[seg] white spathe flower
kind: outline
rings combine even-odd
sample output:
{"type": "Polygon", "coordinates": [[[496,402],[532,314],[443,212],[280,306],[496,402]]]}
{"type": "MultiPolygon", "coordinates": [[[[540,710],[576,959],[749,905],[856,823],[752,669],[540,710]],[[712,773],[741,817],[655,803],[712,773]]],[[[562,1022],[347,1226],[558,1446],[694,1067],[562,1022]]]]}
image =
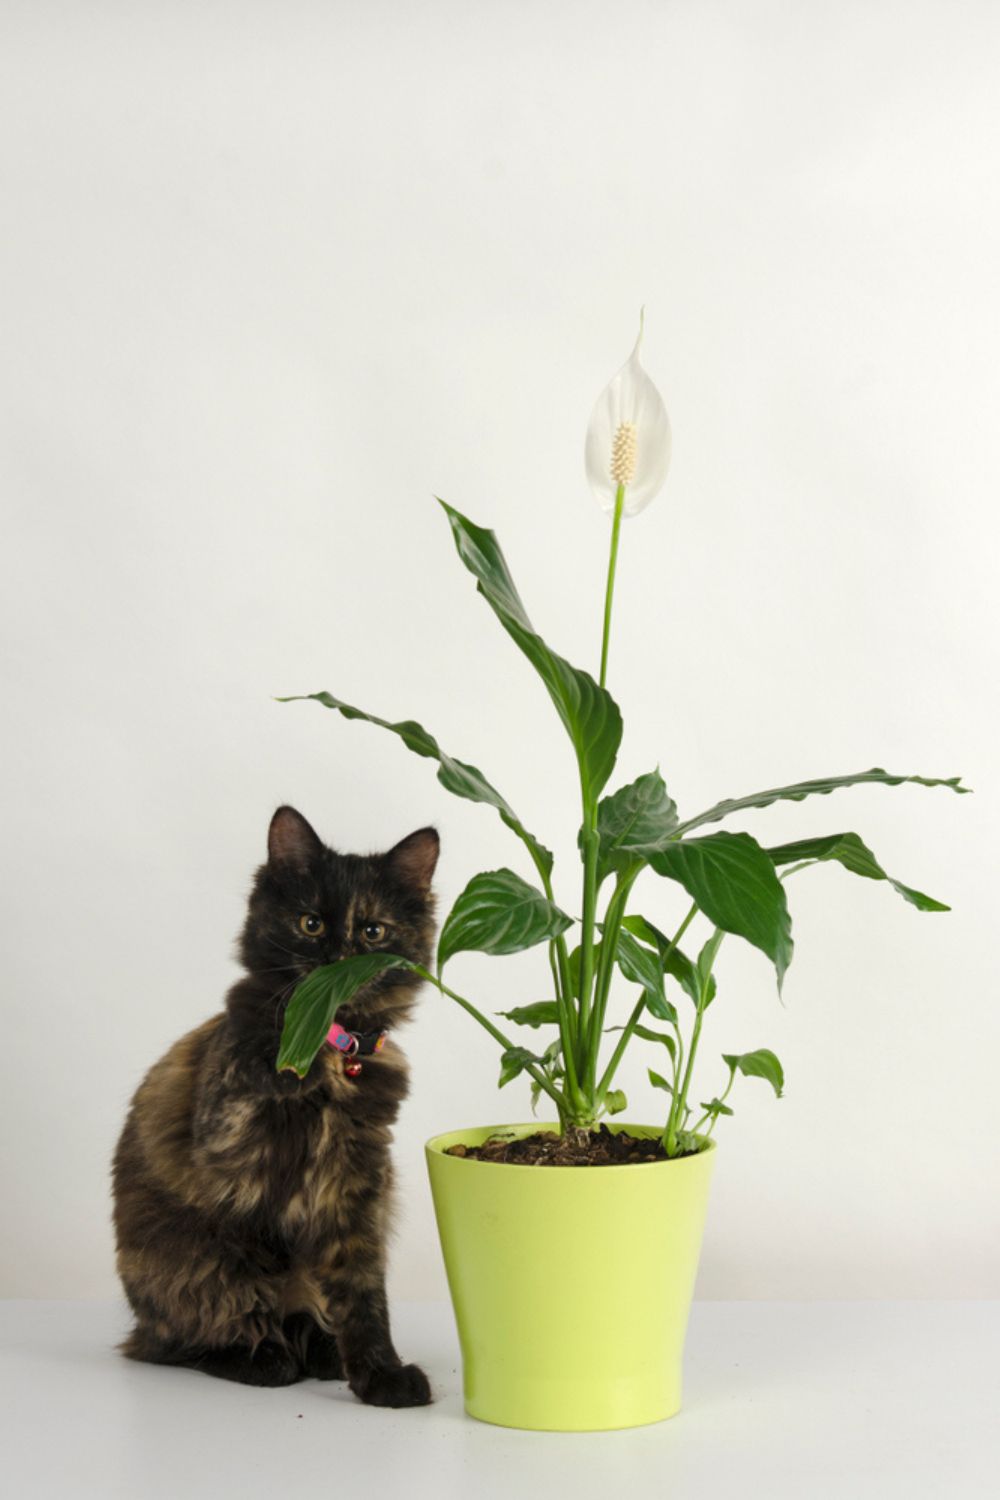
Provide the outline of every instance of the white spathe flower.
{"type": "Polygon", "coordinates": [[[639,350],[643,335],[643,315],[641,311],[639,333],[631,355],[597,399],[590,418],[585,445],[585,465],[589,483],[603,510],[613,514],[618,484],[624,484],[623,515],[632,517],[647,507],[665,482],[671,459],[671,429],[668,415],[661,395],[639,362],[639,350]]]}

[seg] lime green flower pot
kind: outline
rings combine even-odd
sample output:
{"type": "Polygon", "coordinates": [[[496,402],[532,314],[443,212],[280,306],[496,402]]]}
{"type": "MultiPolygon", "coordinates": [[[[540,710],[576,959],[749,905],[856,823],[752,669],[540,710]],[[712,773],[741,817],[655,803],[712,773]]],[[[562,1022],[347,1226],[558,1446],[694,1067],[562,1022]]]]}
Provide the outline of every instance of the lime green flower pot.
{"type": "MultiPolygon", "coordinates": [[[[445,1154],[452,1144],[478,1145],[497,1129],[524,1134],[556,1126],[536,1124],[471,1128],[437,1136],[425,1146],[433,1198],[463,1358],[465,1407],[469,1415],[498,1425],[539,1430],[599,1430],[643,1425],[670,1417],[680,1409],[683,1346],[699,1257],[715,1144],[695,1156],[669,1161],[598,1167],[536,1167],[483,1162],[445,1154]]],[[[657,1136],[661,1128],[618,1124],[609,1128],[657,1136]]]]}

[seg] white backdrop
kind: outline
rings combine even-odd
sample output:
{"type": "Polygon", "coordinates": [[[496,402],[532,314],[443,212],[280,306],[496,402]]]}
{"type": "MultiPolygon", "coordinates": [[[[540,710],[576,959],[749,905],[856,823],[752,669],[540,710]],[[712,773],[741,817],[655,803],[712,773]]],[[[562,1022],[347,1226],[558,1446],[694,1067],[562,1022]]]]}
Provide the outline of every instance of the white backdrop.
{"type": "MultiPolygon", "coordinates": [[[[966,778],[977,794],[868,787],[731,821],[770,840],[857,829],[893,875],[954,904],[951,915],[921,915],[889,889],[824,866],[790,883],[797,949],[781,1005],[763,956],[727,943],[703,1044],[703,1091],[718,1087],[718,1052],[770,1045],[786,1064],[786,1098],[746,1079],[723,1126],[699,1294],[725,1297],[997,1296],[996,593],[1000,210],[996,166],[1000,9],[990,3],[593,3],[445,1],[5,4],[0,13],[6,655],[4,1133],[3,1295],[114,1295],[108,1164],[128,1100],[143,1072],[178,1035],[218,1009],[235,972],[231,947],[273,807],[289,799],[340,849],[382,848],[429,820],[441,830],[443,911],[474,872],[508,863],[528,875],[520,848],[489,810],[453,800],[395,738],[274,695],[326,688],[387,718],[419,717],[452,753],[480,765],[557,855],[557,894],[573,911],[577,812],[571,753],[544,693],[460,568],[433,492],[497,530],[537,628],[575,662],[596,666],[608,523],[585,488],[581,445],[592,400],[632,347],[640,303],[647,304],[645,362],[672,412],[675,462],[660,500],[624,528],[609,683],[627,718],[619,781],[659,765],[683,812],[780,782],[871,767],[966,778]]],[[[391,1283],[396,1296],[443,1294],[421,1144],[435,1130],[526,1117],[523,1082],[497,1096],[494,1044],[432,992],[407,1038],[415,1080],[396,1135],[402,1193],[391,1283]]],[[[490,1010],[543,997],[547,965],[538,955],[456,959],[451,980],[490,1010]]],[[[633,904],[666,927],[684,903],[649,876],[633,904]]],[[[636,1055],[624,1078],[636,1119],[659,1107],[636,1055]]]]}

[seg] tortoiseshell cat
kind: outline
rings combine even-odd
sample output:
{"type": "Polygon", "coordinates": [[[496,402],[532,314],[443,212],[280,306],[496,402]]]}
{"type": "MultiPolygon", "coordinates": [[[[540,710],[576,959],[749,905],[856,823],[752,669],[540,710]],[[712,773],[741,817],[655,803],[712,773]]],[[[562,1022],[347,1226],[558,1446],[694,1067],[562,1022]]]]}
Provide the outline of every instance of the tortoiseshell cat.
{"type": "Polygon", "coordinates": [[[352,1060],[325,1044],[304,1079],[274,1068],[286,1004],[300,978],[317,966],[357,952],[387,949],[425,965],[430,959],[434,900],[430,888],[440,846],[435,830],[421,828],[383,855],[361,856],[333,852],[294,808],[282,806],[270,821],[267,862],[256,873],[238,953],[248,973],[230,989],[224,1010],[185,1035],[150,1069],[134,1096],[114,1157],[113,1188],[118,1270],[137,1323],[119,1348],[128,1358],[184,1366],[252,1385],[283,1386],[306,1377],[346,1380],[362,1402],[397,1407],[429,1402],[428,1379],[416,1365],[402,1365],[391,1341],[384,1278],[391,1182],[390,1127],[409,1086],[405,1058],[392,1038],[372,1052],[376,1036],[408,1019],[417,988],[411,973],[393,969],[376,978],[336,1015],[344,1031],[361,1035],[361,1056],[352,1060]]]}

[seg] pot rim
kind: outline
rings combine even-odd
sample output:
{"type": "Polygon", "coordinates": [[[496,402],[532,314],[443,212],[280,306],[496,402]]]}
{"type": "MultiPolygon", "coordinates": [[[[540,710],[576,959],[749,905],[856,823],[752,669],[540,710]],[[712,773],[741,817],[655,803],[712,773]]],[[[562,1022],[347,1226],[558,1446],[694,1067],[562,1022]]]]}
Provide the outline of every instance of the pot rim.
{"type": "MultiPolygon", "coordinates": [[[[462,1162],[469,1166],[492,1169],[498,1167],[520,1171],[537,1171],[537,1164],[487,1161],[451,1156],[437,1143],[441,1140],[460,1136],[464,1133],[487,1131],[487,1135],[500,1131],[521,1130],[528,1134],[558,1130],[558,1121],[536,1121],[528,1123],[506,1123],[491,1126],[475,1125],[438,1132],[424,1143],[427,1156],[448,1157],[449,1161],[462,1162]]],[[[600,1166],[600,1172],[610,1172],[672,1168],[707,1158],[717,1148],[717,1142],[710,1137],[699,1136],[704,1143],[703,1149],[693,1155],[659,1161],[620,1163],[600,1166]]],[[[617,1131],[627,1130],[647,1135],[661,1135],[664,1128],[660,1125],[654,1126],[625,1121],[606,1122],[609,1129],[617,1131]]],[[[580,1164],[575,1166],[559,1166],[559,1172],[594,1170],[590,1165],[580,1164]]]]}

